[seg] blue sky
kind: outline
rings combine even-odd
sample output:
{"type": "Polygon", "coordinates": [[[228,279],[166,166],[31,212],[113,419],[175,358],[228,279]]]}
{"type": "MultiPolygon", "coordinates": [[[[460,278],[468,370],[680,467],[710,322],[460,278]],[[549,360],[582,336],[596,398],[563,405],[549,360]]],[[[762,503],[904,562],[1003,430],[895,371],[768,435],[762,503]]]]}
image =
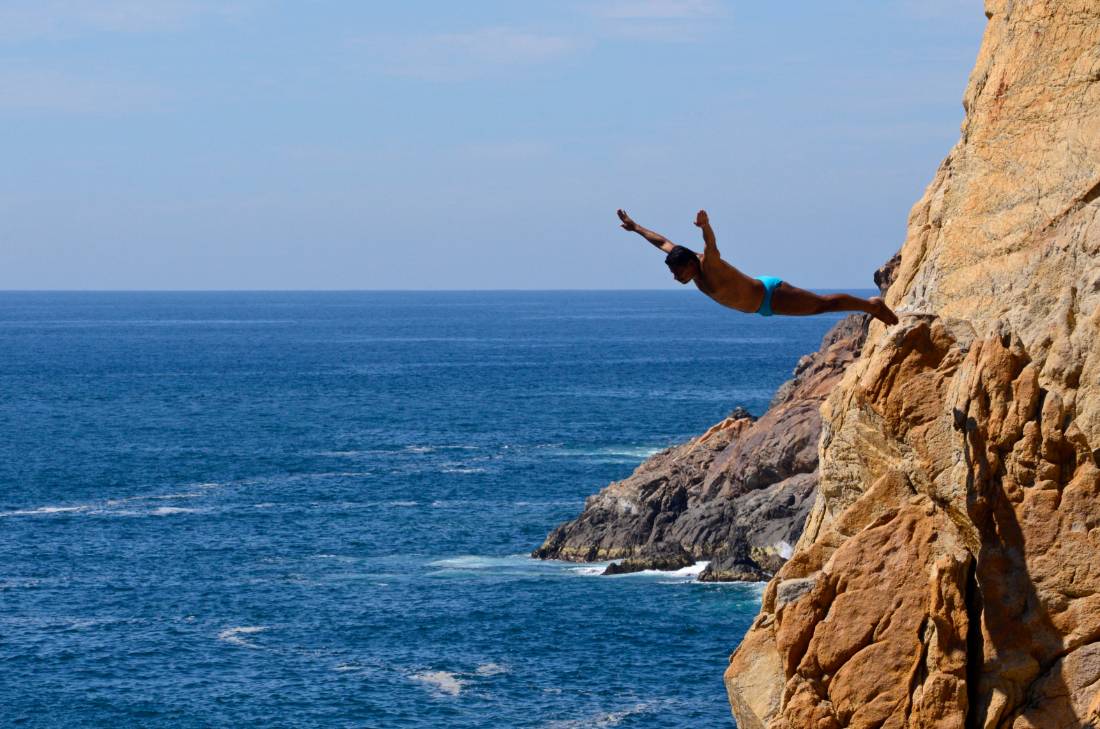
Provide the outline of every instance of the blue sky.
{"type": "Polygon", "coordinates": [[[751,274],[770,274],[810,287],[869,287],[871,271],[899,248],[908,212],[958,135],[962,93],[986,24],[980,0],[847,0],[768,3],[734,0],[355,0],[4,0],[0,7],[0,289],[297,289],[676,288],[657,251],[616,227],[615,208],[624,207],[641,223],[690,246],[701,247],[692,220],[700,206],[709,209],[724,257],[751,274]]]}

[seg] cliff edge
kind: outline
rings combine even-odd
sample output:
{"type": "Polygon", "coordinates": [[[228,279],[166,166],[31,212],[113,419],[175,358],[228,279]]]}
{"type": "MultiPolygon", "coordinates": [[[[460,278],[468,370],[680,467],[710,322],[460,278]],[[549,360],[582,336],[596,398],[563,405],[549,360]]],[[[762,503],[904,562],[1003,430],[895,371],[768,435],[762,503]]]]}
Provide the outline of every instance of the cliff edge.
{"type": "Polygon", "coordinates": [[[861,356],[847,371],[822,408],[819,490],[795,552],[767,587],[760,614],[732,658],[724,680],[740,729],[838,729],[845,727],[1068,729],[1100,726],[1100,4],[1095,0],[988,0],[988,27],[965,94],[962,134],[913,210],[887,299],[903,320],[889,330],[873,322],[861,356]]]}

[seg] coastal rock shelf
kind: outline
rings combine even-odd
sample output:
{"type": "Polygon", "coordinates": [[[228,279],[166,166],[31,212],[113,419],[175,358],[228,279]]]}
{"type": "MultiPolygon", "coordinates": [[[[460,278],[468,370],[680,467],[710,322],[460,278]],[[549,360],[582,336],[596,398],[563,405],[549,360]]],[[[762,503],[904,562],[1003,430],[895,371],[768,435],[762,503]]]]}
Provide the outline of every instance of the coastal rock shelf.
{"type": "Polygon", "coordinates": [[[731,660],[725,679],[733,712],[741,729],[838,729],[845,727],[1068,729],[1100,726],[1100,4],[1093,0],[992,0],[985,3],[989,24],[965,94],[962,135],[913,211],[886,299],[903,321],[889,330],[873,322],[861,354],[823,405],[818,494],[794,554],[768,584],[760,614],[731,660]]]}
{"type": "Polygon", "coordinates": [[[819,406],[860,351],[866,334],[868,317],[861,315],[843,319],[827,333],[818,351],[801,359],[791,379],[780,388],[766,414],[757,421],[740,409],[695,439],[650,457],[627,479],[614,483],[587,499],[582,515],[556,528],[533,554],[538,558],[584,561],[625,560],[611,568],[611,573],[649,569],[676,569],[704,559],[711,561],[700,580],[765,580],[783,564],[799,535],[811,507],[817,482],[817,444],[820,432],[819,406]]]}

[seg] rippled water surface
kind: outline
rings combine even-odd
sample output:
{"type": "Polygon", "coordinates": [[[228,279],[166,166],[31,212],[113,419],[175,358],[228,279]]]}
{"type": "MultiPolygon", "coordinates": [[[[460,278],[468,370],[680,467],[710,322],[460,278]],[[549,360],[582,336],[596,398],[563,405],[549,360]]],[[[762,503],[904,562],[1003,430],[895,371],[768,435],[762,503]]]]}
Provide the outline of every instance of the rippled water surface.
{"type": "Polygon", "coordinates": [[[23,726],[566,727],[732,727],[721,681],[723,666],[757,610],[760,586],[696,584],[691,570],[603,578],[592,566],[532,561],[525,556],[555,524],[578,513],[586,495],[630,472],[647,454],[699,433],[739,404],[759,414],[797,361],[838,317],[764,319],[723,310],[689,291],[506,293],[0,293],[0,723],[23,726]]]}

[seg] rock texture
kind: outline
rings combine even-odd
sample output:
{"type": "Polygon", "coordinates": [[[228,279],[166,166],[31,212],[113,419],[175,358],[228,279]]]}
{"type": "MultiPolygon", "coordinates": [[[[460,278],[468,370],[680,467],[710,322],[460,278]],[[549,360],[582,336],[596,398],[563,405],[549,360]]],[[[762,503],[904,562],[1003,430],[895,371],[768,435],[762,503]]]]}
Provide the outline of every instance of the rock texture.
{"type": "Polygon", "coordinates": [[[873,322],[862,355],[823,405],[819,494],[794,554],[768,585],[760,613],[725,672],[729,698],[740,729],[839,729],[843,727],[1070,729],[1100,726],[1100,3],[1095,0],[998,0],[985,3],[989,24],[965,95],[962,134],[914,210],[886,298],[903,320],[888,330],[873,322]]]}
{"type": "Polygon", "coordinates": [[[774,573],[789,555],[808,515],[817,481],[817,444],[820,432],[820,404],[858,354],[866,334],[867,316],[844,319],[825,336],[819,351],[801,359],[792,378],[779,389],[767,413],[757,421],[741,409],[690,442],[658,453],[640,465],[633,475],[588,498],[581,516],[555,529],[533,556],[578,561],[626,560],[611,573],[647,569],[673,569],[703,559],[712,560],[701,580],[762,580],[774,573]]]}

